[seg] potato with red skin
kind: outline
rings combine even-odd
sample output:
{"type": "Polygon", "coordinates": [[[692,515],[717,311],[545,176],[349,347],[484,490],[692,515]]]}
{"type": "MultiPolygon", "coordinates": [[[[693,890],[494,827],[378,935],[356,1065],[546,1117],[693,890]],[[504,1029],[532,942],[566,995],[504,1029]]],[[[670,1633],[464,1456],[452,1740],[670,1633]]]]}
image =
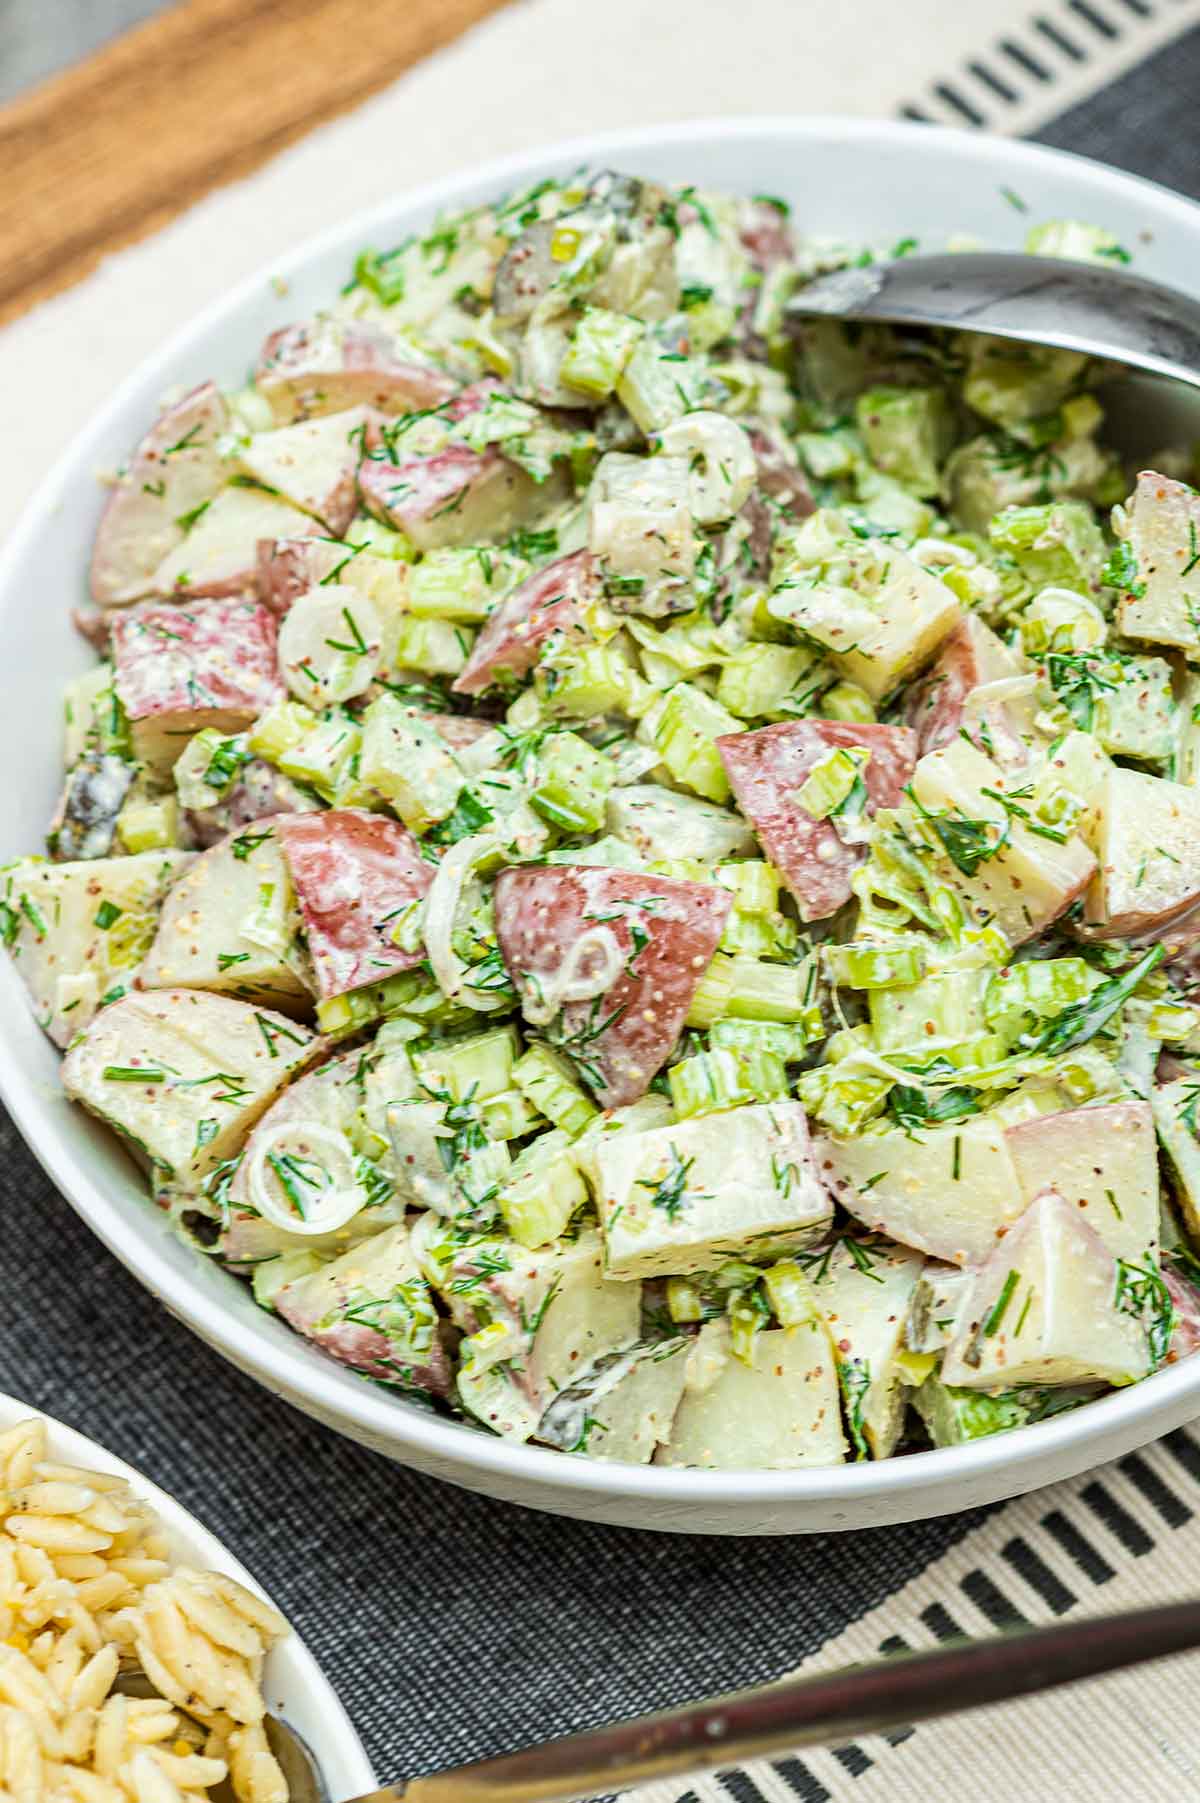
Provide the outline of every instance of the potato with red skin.
{"type": "Polygon", "coordinates": [[[258,544],[265,538],[299,538],[322,531],[320,521],[279,497],[251,486],[232,486],[221,490],[155,570],[152,587],[154,594],[175,599],[220,598],[243,595],[255,587],[258,544]]]}
{"type": "Polygon", "coordinates": [[[502,538],[537,511],[542,493],[529,475],[492,449],[479,453],[462,444],[452,444],[430,456],[411,458],[399,464],[369,454],[358,467],[358,490],[364,506],[379,521],[403,532],[423,551],[502,538]]]}
{"type": "Polygon", "coordinates": [[[452,1372],[433,1302],[414,1258],[406,1225],[399,1223],[356,1246],[311,1275],[284,1285],[273,1298],[276,1311],[296,1330],[334,1359],[373,1378],[423,1389],[444,1398],[452,1389],[452,1372]]]}
{"type": "Polygon", "coordinates": [[[1093,842],[1099,864],[1085,894],[1083,930],[1087,936],[1104,939],[1163,935],[1200,904],[1200,789],[1113,764],[1107,771],[1099,795],[1093,842]]]}
{"type": "Polygon", "coordinates": [[[536,572],[500,601],[480,632],[465,666],[452,685],[455,693],[473,695],[483,692],[501,675],[516,679],[525,675],[535,666],[548,639],[555,634],[581,638],[585,636],[584,618],[587,605],[601,597],[601,583],[590,552],[582,550],[558,559],[536,572]]]}
{"type": "Polygon", "coordinates": [[[254,435],[239,453],[243,472],[302,511],[315,517],[336,539],[344,535],[357,510],[357,470],[367,434],[381,417],[368,408],[356,407],[254,435]]]}
{"type": "Polygon", "coordinates": [[[1005,763],[1020,761],[1025,750],[1010,708],[1003,702],[985,703],[966,725],[967,700],[978,687],[1022,673],[1020,664],[998,636],[977,615],[966,614],[949,635],[929,673],[912,690],[906,702],[906,722],[917,732],[919,757],[948,745],[964,730],[980,748],[1005,763]]]}
{"type": "Polygon", "coordinates": [[[807,719],[777,723],[745,733],[722,735],[715,742],[739,808],[753,826],[771,863],[780,871],[805,921],[827,918],[851,898],[851,876],[867,854],[864,845],[843,842],[831,819],[813,819],[794,798],[818,762],[835,750],[857,748],[871,753],[861,775],[867,791],[866,813],[898,805],[916,762],[916,736],[908,728],[807,719]]]}
{"type": "Polygon", "coordinates": [[[1021,1195],[1028,1204],[1045,1190],[1053,1189],[1080,1212],[1114,1255],[1136,1262],[1157,1260],[1159,1233],[1159,1176],[1157,1146],[1151,1107],[1141,1100],[1121,1100],[1039,1116],[1008,1128],[1005,1137],[1016,1171],[1021,1195]]]}
{"type": "Polygon", "coordinates": [[[293,603],[310,589],[330,579],[334,571],[353,557],[348,548],[322,536],[293,539],[264,539],[259,541],[256,550],[255,591],[260,601],[278,615],[285,615],[293,603]]]}
{"type": "Polygon", "coordinates": [[[103,608],[123,605],[155,593],[155,573],[165,557],[183,541],[186,529],[178,522],[212,499],[228,480],[228,467],[216,446],[230,425],[227,405],[213,382],[206,382],[166,409],[133,454],[108,497],[97,532],[92,555],[90,587],[93,600],[103,608]]]}
{"type": "Polygon", "coordinates": [[[304,919],[321,999],[327,999],[379,981],[420,964],[424,952],[403,950],[390,936],[401,913],[425,894],[433,880],[433,867],[423,859],[413,835],[396,820],[359,809],[336,809],[283,820],[276,828],[304,919]]]}
{"type": "Polygon", "coordinates": [[[286,691],[277,670],[275,620],[265,607],[248,600],[210,600],[183,607],[150,601],[131,608],[113,618],[114,687],[129,721],[135,753],[158,774],[169,773],[191,736],[208,727],[229,735],[247,728],[286,691]]]}
{"type": "Polygon", "coordinates": [[[219,802],[211,807],[183,810],[182,819],[192,844],[202,849],[212,847],[228,834],[241,831],[256,822],[282,814],[319,811],[320,803],[264,759],[252,758],[240,767],[237,777],[219,802]]]}
{"type": "Polygon", "coordinates": [[[361,405],[392,415],[438,406],[452,396],[458,384],[442,370],[410,360],[383,328],[368,321],[345,321],[327,317],[282,328],[268,335],[255,370],[255,386],[268,402],[280,426],[361,405]]]}
{"type": "Polygon", "coordinates": [[[697,986],[713,958],[730,909],[730,893],[711,885],[594,866],[562,865],[554,868],[510,867],[500,872],[495,889],[496,926],[501,952],[530,1023],[551,1030],[557,1043],[574,1052],[582,1075],[607,1109],[625,1105],[641,1097],[674,1048],[697,986]],[[565,997],[547,1020],[556,981],[587,935],[592,937],[598,965],[608,949],[616,956],[617,972],[581,1000],[565,997]]]}

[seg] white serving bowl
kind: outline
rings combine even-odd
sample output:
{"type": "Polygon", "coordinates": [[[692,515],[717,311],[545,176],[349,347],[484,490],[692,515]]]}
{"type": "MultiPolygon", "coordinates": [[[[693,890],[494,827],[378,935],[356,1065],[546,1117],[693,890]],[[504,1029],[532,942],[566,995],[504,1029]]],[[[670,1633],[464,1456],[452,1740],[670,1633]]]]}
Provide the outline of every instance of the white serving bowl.
{"type": "MultiPolygon", "coordinates": [[[[612,166],[672,182],[783,195],[804,231],[887,246],[904,235],[937,250],[953,232],[973,233],[994,247],[1017,249],[1033,220],[1067,216],[1103,224],[1133,251],[1138,271],[1195,292],[1200,261],[1200,208],[1166,190],[1081,159],[1028,145],[931,127],[834,119],[715,121],[580,139],[496,163],[405,197],[335,229],[203,313],[125,383],[48,478],[0,560],[0,619],[11,680],[0,716],[0,767],[9,773],[0,801],[0,857],[40,846],[60,780],[58,729],[63,681],[90,661],[69,620],[69,607],[83,597],[88,554],[102,499],[95,472],[119,462],[153,418],[165,389],[211,377],[240,383],[267,333],[315,310],[337,292],[359,247],[394,243],[444,208],[458,207],[584,163],[612,166]]],[[[693,1532],[774,1533],[866,1527],[972,1508],[1066,1477],[1135,1448],[1200,1413],[1200,1356],[1072,1414],[969,1445],[876,1464],[784,1473],[694,1471],[609,1465],[506,1442],[417,1408],[334,1365],[253,1303],[249,1290],[171,1237],[115,1139],[61,1096],[57,1056],[32,1019],[20,981],[6,960],[0,973],[0,1091],[45,1170],[106,1245],[179,1317],[234,1364],[321,1421],[400,1462],[509,1501],[608,1523],[693,1532]]]]}
{"type": "MultiPolygon", "coordinates": [[[[269,1652],[265,1667],[263,1688],[269,1710],[296,1728],[316,1756],[333,1803],[373,1791],[377,1782],[360,1742],[338,1698],[294,1629],[269,1652]]],[[[173,1498],[89,1438],[0,1391],[0,1434],[29,1417],[40,1417],[47,1425],[49,1454],[54,1460],[126,1479],[136,1494],[151,1504],[168,1538],[173,1559],[197,1568],[221,1571],[262,1596],[266,1593],[211,1533],[173,1498]]]]}

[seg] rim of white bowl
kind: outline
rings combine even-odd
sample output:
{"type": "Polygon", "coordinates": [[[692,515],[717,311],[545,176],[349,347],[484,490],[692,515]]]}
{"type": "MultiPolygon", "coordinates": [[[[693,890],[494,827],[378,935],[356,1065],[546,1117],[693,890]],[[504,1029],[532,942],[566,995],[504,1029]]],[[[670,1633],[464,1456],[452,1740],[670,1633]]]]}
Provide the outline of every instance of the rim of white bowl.
{"type": "MultiPolygon", "coordinates": [[[[169,1534],[192,1547],[189,1557],[203,1561],[204,1566],[233,1577],[277,1608],[279,1604],[230,1550],[228,1546],[175,1497],[99,1441],[15,1395],[0,1390],[0,1433],[28,1418],[41,1419],[49,1430],[52,1455],[84,1469],[96,1469],[125,1478],[138,1497],[150,1505],[169,1534]]],[[[335,1742],[341,1767],[337,1780],[367,1792],[377,1781],[360,1740],[341,1701],[300,1632],[289,1616],[289,1634],[279,1645],[279,1652],[295,1665],[308,1707],[308,1720],[320,1718],[332,1731],[327,1738],[335,1742]]],[[[274,1651],[267,1656],[265,1690],[270,1705],[280,1684],[271,1674],[274,1651]]],[[[293,1724],[305,1732],[305,1720],[293,1724]]]]}
{"type": "MultiPolygon", "coordinates": [[[[369,1443],[422,1453],[452,1478],[461,1472],[616,1502],[714,1506],[753,1502],[765,1506],[847,1504],[942,1489],[979,1490],[1003,1468],[1005,1495],[1037,1484],[1036,1468],[1054,1463],[1056,1477],[1086,1469],[1092,1441],[1123,1450],[1187,1419],[1186,1397],[1200,1410],[1200,1359],[1184,1361],[1074,1411],[956,1447],[927,1450],[888,1460],[777,1472],[751,1468],[724,1470],[607,1464],[525,1444],[517,1445],[412,1406],[365,1381],[355,1387],[332,1362],[327,1371],[308,1346],[251,1334],[234,1349],[201,1289],[170,1268],[151,1237],[134,1234],[81,1161],[61,1147],[5,1030],[0,1026],[0,1092],[26,1142],[57,1187],[112,1253],[201,1338],[269,1388],[300,1398],[327,1424],[352,1423],[369,1443]],[[1147,1416],[1157,1424],[1137,1441],[1147,1416]]],[[[355,214],[276,259],[198,314],[130,373],[43,479],[0,556],[0,604],[18,562],[66,496],[71,473],[101,444],[125,401],[152,380],[166,378],[193,342],[252,302],[263,287],[342,247],[365,242],[398,211],[432,214],[487,187],[498,193],[553,166],[572,168],[617,154],[629,158],[664,145],[760,138],[902,146],[983,166],[1003,157],[1005,175],[1066,167],[1102,204],[1106,193],[1145,199],[1158,217],[1200,238],[1200,206],[1164,186],[1069,152],[936,125],[820,116],[783,116],[704,119],[592,134],[535,147],[437,181],[355,214]]]]}

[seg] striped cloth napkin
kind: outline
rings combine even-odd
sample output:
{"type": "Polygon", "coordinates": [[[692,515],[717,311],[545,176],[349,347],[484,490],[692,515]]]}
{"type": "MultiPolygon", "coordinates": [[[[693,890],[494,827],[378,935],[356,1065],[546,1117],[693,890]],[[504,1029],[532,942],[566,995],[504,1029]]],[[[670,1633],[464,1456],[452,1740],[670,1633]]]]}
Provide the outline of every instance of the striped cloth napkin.
{"type": "MultiPolygon", "coordinates": [[[[297,1416],[215,1359],[106,1258],[0,1120],[0,1214],[25,1228],[0,1235],[0,1384],[98,1436],[188,1503],[235,1549],[288,1611],[341,1691],[381,1776],[424,1771],[780,1672],[806,1654],[817,1670],[1000,1625],[1179,1598],[1200,1574],[1200,1442],[1186,1429],[1117,1465],[971,1519],[793,1542],[682,1541],[545,1520],[402,1473],[297,1416]]],[[[11,428],[0,436],[0,533],[8,528],[57,451],[131,368],[201,306],[332,220],[407,187],[541,141],[607,127],[707,115],[815,111],[914,117],[1036,135],[1195,189],[1194,110],[1200,66],[1200,0],[904,0],[800,8],[793,0],[740,0],[736,12],[690,0],[525,0],[498,9],[392,84],[106,260],[93,274],[0,329],[0,386],[11,428]]],[[[635,1803],[823,1803],[823,1799],[1078,1803],[1200,1792],[1200,1718],[1185,1688],[1191,1667],[1178,1661],[892,1736],[639,1792],[635,1803]]],[[[89,0],[117,28],[155,0],[89,0]]],[[[188,5],[235,14],[227,0],[183,0],[188,5]]]]}

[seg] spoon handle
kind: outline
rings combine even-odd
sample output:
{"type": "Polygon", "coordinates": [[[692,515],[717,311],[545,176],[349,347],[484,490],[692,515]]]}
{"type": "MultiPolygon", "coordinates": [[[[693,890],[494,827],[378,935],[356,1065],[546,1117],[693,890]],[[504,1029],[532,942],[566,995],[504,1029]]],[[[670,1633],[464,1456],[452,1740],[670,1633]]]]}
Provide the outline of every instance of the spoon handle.
{"type": "Polygon", "coordinates": [[[1120,267],[1045,256],[985,251],[913,256],[837,270],[798,287],[787,303],[786,313],[794,322],[809,318],[853,319],[958,329],[1073,350],[1197,386],[1200,382],[1200,300],[1120,267]]]}
{"type": "Polygon", "coordinates": [[[1200,1600],[1196,1600],[968,1641],[812,1676],[792,1678],[546,1742],[520,1752],[480,1761],[373,1793],[358,1803],[568,1803],[670,1775],[680,1775],[818,1744],[830,1744],[1037,1692],[1200,1646],[1200,1600]]]}

